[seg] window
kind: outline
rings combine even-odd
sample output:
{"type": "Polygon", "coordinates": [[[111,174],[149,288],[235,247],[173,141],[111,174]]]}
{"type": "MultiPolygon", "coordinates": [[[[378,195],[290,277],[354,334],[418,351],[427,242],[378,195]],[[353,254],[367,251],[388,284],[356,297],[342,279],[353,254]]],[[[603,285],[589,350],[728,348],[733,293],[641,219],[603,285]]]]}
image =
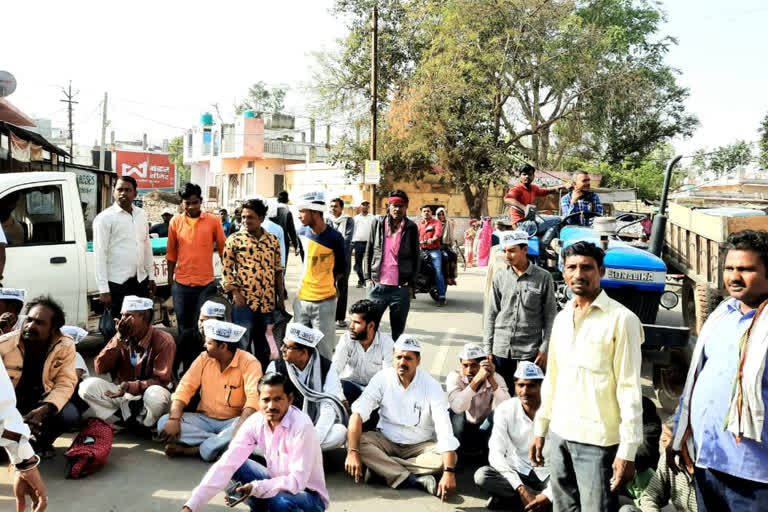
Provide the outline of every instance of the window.
{"type": "Polygon", "coordinates": [[[202,155],[210,155],[211,151],[212,133],[210,128],[204,128],[203,131],[203,136],[202,155]]]}
{"type": "Polygon", "coordinates": [[[218,156],[219,154],[220,142],[220,135],[219,131],[214,132],[213,145],[213,156],[218,156]]]}
{"type": "Polygon", "coordinates": [[[0,199],[0,220],[9,246],[60,244],[64,242],[64,228],[61,187],[57,185],[33,187],[12,192],[0,199]]]}
{"type": "Polygon", "coordinates": [[[253,182],[254,172],[249,172],[244,175],[245,177],[245,187],[244,196],[245,198],[249,197],[254,194],[253,182]]]}

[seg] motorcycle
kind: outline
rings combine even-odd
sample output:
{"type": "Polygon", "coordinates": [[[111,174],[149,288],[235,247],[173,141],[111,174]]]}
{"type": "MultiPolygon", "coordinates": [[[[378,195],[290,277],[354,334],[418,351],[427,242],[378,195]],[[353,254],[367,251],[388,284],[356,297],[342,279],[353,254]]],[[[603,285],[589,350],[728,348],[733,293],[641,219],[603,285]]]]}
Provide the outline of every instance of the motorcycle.
{"type": "MultiPolygon", "coordinates": [[[[413,293],[428,293],[435,302],[440,301],[436,284],[434,267],[427,250],[422,248],[419,255],[420,261],[417,271],[413,278],[413,293]]],[[[446,263],[447,259],[444,251],[443,253],[442,264],[443,275],[446,275],[446,263]]],[[[434,228],[430,226],[426,231],[426,236],[435,231],[434,228]]],[[[429,242],[421,239],[420,244],[422,247],[429,242]]]]}

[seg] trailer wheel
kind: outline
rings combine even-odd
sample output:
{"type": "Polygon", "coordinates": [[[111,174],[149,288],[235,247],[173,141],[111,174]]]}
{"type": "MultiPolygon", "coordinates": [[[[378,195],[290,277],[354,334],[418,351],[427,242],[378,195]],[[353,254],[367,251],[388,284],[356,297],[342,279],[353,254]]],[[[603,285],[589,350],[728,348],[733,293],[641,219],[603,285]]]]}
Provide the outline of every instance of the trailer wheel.
{"type": "Polygon", "coordinates": [[[682,310],[684,323],[697,335],[710,313],[716,308],[722,298],[716,292],[706,285],[702,285],[697,283],[691,279],[685,278],[683,282],[682,291],[682,310]]]}
{"type": "Polygon", "coordinates": [[[670,361],[669,365],[659,366],[654,366],[653,371],[653,381],[656,397],[662,409],[668,413],[674,413],[677,406],[684,387],[691,355],[689,347],[678,349],[672,349],[670,353],[670,361]]]}

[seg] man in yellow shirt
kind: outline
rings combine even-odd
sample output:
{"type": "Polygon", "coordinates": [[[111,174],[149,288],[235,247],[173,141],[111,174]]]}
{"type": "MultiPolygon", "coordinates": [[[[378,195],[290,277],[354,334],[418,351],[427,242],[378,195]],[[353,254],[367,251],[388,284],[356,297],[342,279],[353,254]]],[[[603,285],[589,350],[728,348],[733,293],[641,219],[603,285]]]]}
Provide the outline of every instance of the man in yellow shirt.
{"type": "Polygon", "coordinates": [[[640,347],[644,340],[642,324],[636,315],[608,296],[600,286],[601,277],[605,275],[604,252],[590,242],[578,242],[563,250],[564,263],[563,274],[566,283],[574,293],[574,297],[555,318],[549,348],[548,370],[542,389],[542,404],[535,418],[534,439],[530,448],[530,457],[535,466],[542,466],[545,436],[549,432],[550,469],[554,511],[603,511],[616,512],[618,508],[618,490],[633,478],[635,453],[643,441],[640,347]]]}

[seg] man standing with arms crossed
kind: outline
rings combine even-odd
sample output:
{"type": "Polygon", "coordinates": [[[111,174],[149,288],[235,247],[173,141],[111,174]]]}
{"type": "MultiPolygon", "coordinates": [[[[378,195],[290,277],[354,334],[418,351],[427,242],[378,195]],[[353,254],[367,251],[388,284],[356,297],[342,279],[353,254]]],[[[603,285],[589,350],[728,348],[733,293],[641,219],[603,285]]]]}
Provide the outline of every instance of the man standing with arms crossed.
{"type": "Polygon", "coordinates": [[[633,478],[635,453],[643,441],[642,398],[640,379],[641,355],[640,347],[644,339],[642,325],[636,315],[608,296],[600,286],[600,279],[605,273],[604,252],[590,242],[577,242],[564,249],[564,280],[574,293],[574,297],[557,316],[553,325],[547,372],[542,389],[542,404],[535,417],[534,436],[529,455],[535,467],[544,465],[543,450],[547,433],[551,458],[549,462],[554,511],[599,511],[616,512],[618,508],[618,490],[633,478]]]}

